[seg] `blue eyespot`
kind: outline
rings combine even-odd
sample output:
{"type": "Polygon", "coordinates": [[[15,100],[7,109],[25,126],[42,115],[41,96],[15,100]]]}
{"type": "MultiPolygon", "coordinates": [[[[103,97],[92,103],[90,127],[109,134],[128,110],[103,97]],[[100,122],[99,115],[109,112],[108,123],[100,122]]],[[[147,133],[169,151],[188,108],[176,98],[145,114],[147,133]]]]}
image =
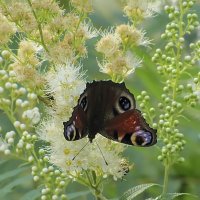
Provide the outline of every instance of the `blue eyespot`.
{"type": "Polygon", "coordinates": [[[131,103],[129,99],[123,96],[122,95],[119,99],[119,104],[121,109],[125,111],[129,110],[131,106],[131,103]]]}
{"type": "Polygon", "coordinates": [[[80,106],[84,109],[82,110],[86,111],[88,102],[87,100],[87,96],[84,96],[80,101],[80,106]]]}
{"type": "Polygon", "coordinates": [[[150,144],[151,144],[152,140],[152,134],[150,132],[143,130],[140,130],[136,131],[136,132],[132,134],[131,139],[131,141],[134,145],[139,146],[146,146],[150,144]]]}
{"type": "Polygon", "coordinates": [[[73,124],[71,124],[66,127],[65,128],[64,135],[67,141],[68,139],[70,141],[75,139],[76,134],[76,130],[73,124]]]}

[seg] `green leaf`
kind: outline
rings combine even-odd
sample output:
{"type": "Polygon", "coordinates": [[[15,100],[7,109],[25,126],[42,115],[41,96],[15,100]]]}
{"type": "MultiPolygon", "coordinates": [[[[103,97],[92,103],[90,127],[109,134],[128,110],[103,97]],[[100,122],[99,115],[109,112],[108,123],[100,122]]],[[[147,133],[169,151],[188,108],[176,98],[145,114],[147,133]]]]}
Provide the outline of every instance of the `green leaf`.
{"type": "Polygon", "coordinates": [[[0,160],[0,165],[2,165],[8,161],[9,160],[2,160],[4,159],[0,160]]]}
{"type": "Polygon", "coordinates": [[[89,191],[83,191],[79,192],[71,193],[67,194],[67,199],[69,199],[69,200],[82,196],[80,197],[85,196],[91,192],[89,191]]]}
{"type": "Polygon", "coordinates": [[[13,188],[24,183],[28,180],[30,180],[32,176],[30,175],[26,176],[20,178],[17,178],[13,180],[8,184],[3,187],[0,188],[0,199],[6,199],[7,194],[11,192],[13,188]]]}
{"type": "Polygon", "coordinates": [[[172,200],[179,196],[187,195],[192,196],[195,198],[199,198],[197,196],[187,193],[168,193],[164,196],[161,195],[159,196],[154,200],[172,200]]]}
{"type": "Polygon", "coordinates": [[[0,174],[0,182],[4,181],[4,180],[12,177],[15,176],[20,173],[26,170],[28,168],[16,168],[12,170],[2,174],[0,174]]]}
{"type": "Polygon", "coordinates": [[[22,196],[21,200],[31,200],[29,199],[33,200],[38,199],[36,198],[40,197],[41,193],[40,189],[34,189],[36,190],[32,190],[28,192],[23,196],[22,196]]]}
{"type": "Polygon", "coordinates": [[[140,194],[149,188],[153,186],[160,186],[157,184],[152,183],[150,184],[144,184],[136,186],[130,189],[126,192],[124,194],[120,199],[122,200],[123,199],[127,200],[131,200],[133,199],[140,194]]]}

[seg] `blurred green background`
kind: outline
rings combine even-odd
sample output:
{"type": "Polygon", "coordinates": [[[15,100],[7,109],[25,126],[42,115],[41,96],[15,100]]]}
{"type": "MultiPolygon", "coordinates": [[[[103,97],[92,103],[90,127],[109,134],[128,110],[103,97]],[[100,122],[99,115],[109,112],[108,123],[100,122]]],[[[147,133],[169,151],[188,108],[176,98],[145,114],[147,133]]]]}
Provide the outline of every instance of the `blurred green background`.
{"type": "MultiPolygon", "coordinates": [[[[175,165],[171,171],[169,182],[169,192],[183,192],[200,195],[200,126],[199,122],[200,118],[200,105],[198,108],[186,110],[185,114],[188,119],[181,119],[180,128],[185,135],[187,143],[182,154],[185,159],[184,163],[175,165]]],[[[162,78],[157,74],[155,65],[150,61],[156,47],[162,48],[163,42],[160,38],[161,33],[163,32],[168,21],[167,16],[161,11],[156,17],[146,20],[143,26],[147,36],[152,40],[153,45],[149,48],[145,48],[135,49],[135,53],[143,60],[143,66],[136,69],[135,73],[127,78],[126,85],[136,97],[142,90],[146,90],[150,95],[152,105],[156,105],[159,100],[162,89],[162,78]]],[[[105,181],[104,190],[104,195],[110,199],[118,199],[125,191],[134,186],[146,183],[155,183],[162,184],[164,173],[164,169],[161,163],[157,159],[159,152],[156,146],[149,148],[144,148],[128,147],[124,154],[132,164],[134,162],[134,167],[125,177],[122,181],[118,180],[117,182],[113,180],[105,181]]],[[[0,200],[25,200],[30,198],[33,187],[38,193],[34,193],[35,197],[39,196],[39,191],[33,183],[31,175],[31,169],[27,166],[20,168],[17,174],[14,173],[14,169],[18,168],[19,164],[23,164],[23,162],[11,159],[5,162],[7,158],[2,154],[0,154],[0,188],[3,189],[0,195],[0,200]],[[10,190],[9,194],[6,193],[10,190]]],[[[119,24],[127,22],[127,18],[124,17],[114,0],[104,1],[96,1],[96,11],[91,15],[91,19],[95,27],[104,29],[119,24]]],[[[96,61],[97,53],[95,50],[95,44],[99,38],[96,38],[87,43],[88,53],[88,57],[83,62],[83,70],[87,71],[88,81],[93,80],[103,80],[109,78],[100,72],[96,61]]],[[[90,193],[87,188],[74,182],[66,189],[67,193],[71,193],[70,199],[79,200],[87,199],[92,200],[95,198],[90,193]],[[73,193],[82,192],[76,197],[73,193]]],[[[135,199],[144,199],[150,196],[154,196],[160,192],[161,188],[157,187],[153,187],[135,199]]],[[[196,30],[190,37],[186,38],[188,42],[195,41],[200,35],[196,30]]],[[[1,111],[0,116],[0,122],[6,126],[11,126],[1,111]]],[[[195,198],[187,196],[183,196],[179,199],[187,200],[195,198]]],[[[200,17],[200,7],[199,5],[194,8],[200,17]]],[[[194,73],[199,72],[200,67],[196,66],[194,73]]],[[[62,0],[61,5],[67,5],[67,1],[62,0]]],[[[31,199],[35,199],[33,195],[31,199]]]]}

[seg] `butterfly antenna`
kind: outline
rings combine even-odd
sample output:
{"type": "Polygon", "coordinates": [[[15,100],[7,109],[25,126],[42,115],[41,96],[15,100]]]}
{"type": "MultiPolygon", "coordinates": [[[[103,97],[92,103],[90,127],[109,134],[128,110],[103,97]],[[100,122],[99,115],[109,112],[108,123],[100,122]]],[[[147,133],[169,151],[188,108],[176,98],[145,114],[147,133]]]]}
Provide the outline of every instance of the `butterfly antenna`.
{"type": "Polygon", "coordinates": [[[97,145],[99,150],[100,150],[102,156],[104,160],[106,165],[108,165],[107,161],[106,160],[102,151],[97,142],[96,143],[97,145]]]}
{"type": "Polygon", "coordinates": [[[72,159],[73,160],[78,156],[83,149],[87,146],[90,141],[88,141],[78,152],[72,159]]]}

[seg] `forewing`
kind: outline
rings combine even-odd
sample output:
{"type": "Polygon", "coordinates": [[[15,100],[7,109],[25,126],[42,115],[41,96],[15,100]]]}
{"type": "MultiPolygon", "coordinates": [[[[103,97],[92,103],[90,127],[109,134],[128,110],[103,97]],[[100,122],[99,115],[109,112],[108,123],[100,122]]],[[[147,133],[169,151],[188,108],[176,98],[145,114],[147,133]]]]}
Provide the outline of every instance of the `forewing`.
{"type": "Polygon", "coordinates": [[[133,109],[118,115],[112,119],[107,121],[105,124],[105,129],[101,134],[106,137],[113,140],[123,143],[131,145],[139,146],[143,146],[144,147],[153,145],[157,142],[156,137],[156,130],[151,128],[146,122],[142,115],[140,111],[136,109],[133,109]]]}
{"type": "Polygon", "coordinates": [[[64,128],[64,135],[66,140],[71,141],[78,140],[86,136],[87,134],[87,122],[86,115],[82,108],[78,105],[79,106],[75,107],[71,117],[68,122],[63,122],[64,128]]]}

